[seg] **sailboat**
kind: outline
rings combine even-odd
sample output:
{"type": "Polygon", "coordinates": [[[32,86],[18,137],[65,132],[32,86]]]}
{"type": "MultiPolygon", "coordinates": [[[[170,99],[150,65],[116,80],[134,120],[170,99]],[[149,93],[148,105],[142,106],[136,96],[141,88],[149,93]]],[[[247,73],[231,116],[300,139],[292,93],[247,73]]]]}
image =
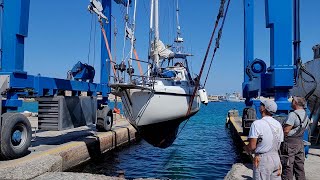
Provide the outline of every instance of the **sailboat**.
{"type": "MultiPolygon", "coordinates": [[[[181,51],[174,52],[165,46],[160,39],[159,32],[159,4],[158,0],[151,0],[151,6],[150,29],[153,35],[149,52],[149,57],[148,70],[146,76],[136,76],[133,78],[132,72],[128,71],[130,77],[128,82],[123,82],[119,80],[115,80],[110,86],[114,89],[114,93],[121,97],[125,116],[129,121],[138,131],[146,141],[156,147],[167,148],[173,143],[176,138],[179,126],[183,121],[194,115],[199,111],[201,102],[208,103],[204,88],[198,91],[195,80],[191,75],[188,64],[188,58],[191,54],[182,53],[181,51]]],[[[180,26],[178,25],[178,32],[174,43],[180,45],[183,41],[180,31],[180,26]]],[[[131,40],[134,39],[134,27],[130,32],[131,40]]],[[[178,3],[177,5],[177,22],[178,18],[178,3]]],[[[129,70],[132,64],[129,64],[129,70]]]]}

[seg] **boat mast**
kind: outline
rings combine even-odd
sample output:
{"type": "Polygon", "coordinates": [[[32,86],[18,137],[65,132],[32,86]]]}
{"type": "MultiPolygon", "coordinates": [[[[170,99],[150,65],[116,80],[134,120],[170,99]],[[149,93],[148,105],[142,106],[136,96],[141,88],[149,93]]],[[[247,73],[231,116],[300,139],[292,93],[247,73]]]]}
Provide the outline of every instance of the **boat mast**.
{"type": "Polygon", "coordinates": [[[156,67],[159,68],[159,54],[158,50],[159,40],[159,17],[158,4],[158,0],[154,0],[154,28],[155,32],[154,37],[155,35],[154,40],[154,59],[156,63],[156,67]]]}
{"type": "Polygon", "coordinates": [[[129,65],[132,66],[133,51],[134,47],[135,33],[135,26],[136,16],[136,12],[137,0],[135,0],[134,7],[133,21],[132,26],[132,30],[131,45],[130,54],[129,65]]]}
{"type": "Polygon", "coordinates": [[[183,38],[181,36],[181,29],[179,19],[179,0],[176,0],[176,16],[177,32],[177,36],[175,40],[175,41],[177,44],[177,45],[176,49],[178,53],[181,53],[182,49],[182,46],[179,45],[183,42],[183,38]]]}
{"type": "Polygon", "coordinates": [[[151,41],[152,43],[152,39],[153,23],[153,16],[154,4],[154,0],[151,0],[150,9],[150,22],[149,37],[149,46],[148,50],[149,48],[148,52],[149,50],[148,54],[149,58],[148,59],[148,69],[147,76],[150,76],[151,67],[150,60],[150,55],[151,57],[150,51],[151,53],[150,48],[151,43],[152,45],[151,41]]]}
{"type": "Polygon", "coordinates": [[[176,16],[177,30],[177,40],[180,36],[180,31],[179,16],[179,0],[176,0],[176,16]]]}

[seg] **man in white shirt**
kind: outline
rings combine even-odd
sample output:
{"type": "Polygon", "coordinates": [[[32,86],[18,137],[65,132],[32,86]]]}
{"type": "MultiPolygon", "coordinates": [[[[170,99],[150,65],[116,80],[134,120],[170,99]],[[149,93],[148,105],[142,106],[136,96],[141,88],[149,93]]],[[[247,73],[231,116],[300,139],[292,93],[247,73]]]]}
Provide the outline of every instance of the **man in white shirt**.
{"type": "Polygon", "coordinates": [[[255,154],[253,166],[253,179],[258,180],[266,180],[281,179],[281,164],[279,155],[278,151],[280,147],[281,142],[283,142],[284,137],[282,127],[279,121],[275,120],[272,116],[277,110],[277,105],[274,101],[270,100],[261,100],[260,109],[259,109],[262,116],[262,119],[254,121],[251,126],[248,138],[250,143],[244,148],[247,152],[255,154]]]}

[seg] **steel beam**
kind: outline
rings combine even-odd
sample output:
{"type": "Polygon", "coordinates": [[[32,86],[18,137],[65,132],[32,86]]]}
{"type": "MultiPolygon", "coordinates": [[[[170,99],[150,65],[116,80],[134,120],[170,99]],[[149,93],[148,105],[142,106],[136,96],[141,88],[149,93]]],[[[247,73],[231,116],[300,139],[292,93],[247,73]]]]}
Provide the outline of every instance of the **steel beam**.
{"type": "Polygon", "coordinates": [[[244,98],[246,98],[246,105],[248,106],[252,105],[252,104],[250,93],[251,89],[250,87],[251,83],[249,77],[246,72],[247,67],[254,58],[254,0],[245,0],[243,1],[244,11],[244,72],[244,81],[242,85],[243,92],[242,93],[244,98]]]}
{"type": "MultiPolygon", "coordinates": [[[[100,83],[103,85],[108,85],[109,81],[110,70],[111,64],[110,58],[105,46],[105,43],[103,38],[101,38],[101,66],[100,73],[101,71],[100,78],[100,83]]],[[[102,4],[104,11],[103,9],[103,13],[108,19],[108,23],[103,23],[103,28],[105,29],[106,33],[106,34],[110,48],[111,48],[111,7],[112,1],[110,0],[102,0],[102,4]]],[[[108,95],[111,91],[111,88],[106,86],[103,86],[102,93],[103,99],[103,103],[106,104],[107,104],[108,100],[108,95]]]]}
{"type": "MultiPolygon", "coordinates": [[[[108,86],[110,69],[110,59],[107,52],[102,37],[101,46],[101,63],[100,70],[101,74],[100,79],[100,84],[86,82],[45,77],[28,75],[24,70],[24,40],[28,34],[30,0],[2,0],[0,3],[2,19],[1,20],[1,48],[0,75],[6,75],[10,76],[10,83],[8,88],[10,92],[6,94],[7,100],[1,104],[6,107],[16,107],[21,106],[21,102],[16,98],[20,95],[28,96],[27,91],[30,92],[32,97],[50,96],[56,95],[59,90],[67,90],[76,92],[85,91],[92,95],[96,96],[98,92],[101,93],[103,97],[102,103],[105,104],[108,102],[108,95],[111,91],[110,87],[108,86]]],[[[102,24],[105,30],[111,47],[111,0],[102,0],[102,4],[104,9],[104,13],[110,22],[102,24]]]]}
{"type": "Polygon", "coordinates": [[[1,64],[0,72],[22,72],[24,69],[24,41],[28,34],[29,12],[30,0],[3,0],[3,14],[1,21],[2,21],[1,46],[2,55],[0,64],[1,64]]]}
{"type": "Polygon", "coordinates": [[[291,109],[290,104],[288,101],[289,91],[293,86],[294,76],[294,69],[292,55],[292,27],[293,15],[292,11],[293,7],[292,0],[284,0],[280,1],[276,0],[265,0],[266,16],[266,27],[270,29],[270,66],[264,80],[262,77],[262,83],[267,82],[262,90],[262,94],[267,94],[271,92],[275,98],[278,105],[278,110],[286,114],[291,109]],[[266,78],[269,82],[265,81],[266,78]]]}

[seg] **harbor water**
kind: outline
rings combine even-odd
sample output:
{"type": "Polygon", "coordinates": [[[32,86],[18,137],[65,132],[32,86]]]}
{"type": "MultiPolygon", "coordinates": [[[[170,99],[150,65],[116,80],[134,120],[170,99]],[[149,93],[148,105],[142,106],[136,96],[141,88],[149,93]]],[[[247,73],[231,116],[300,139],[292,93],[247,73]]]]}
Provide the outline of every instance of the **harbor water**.
{"type": "Polygon", "coordinates": [[[104,174],[110,176],[117,176],[120,171],[124,171],[126,178],[146,178],[148,177],[166,179],[223,179],[234,163],[241,159],[233,143],[228,130],[225,127],[226,117],[228,110],[235,108],[240,110],[244,108],[244,103],[218,102],[212,102],[206,106],[202,106],[201,110],[194,116],[189,121],[172,146],[166,149],[161,149],[153,147],[144,141],[139,142],[120,150],[114,151],[106,155],[99,160],[92,161],[84,166],[78,168],[73,171],[97,174],[104,174]]]}
{"type": "MultiPolygon", "coordinates": [[[[202,106],[200,111],[189,120],[172,146],[166,149],[161,149],[153,147],[143,140],[121,149],[112,152],[105,155],[98,160],[92,161],[71,171],[106,175],[111,176],[117,176],[120,170],[124,172],[126,178],[146,178],[148,177],[166,179],[223,179],[234,163],[240,161],[240,157],[229,133],[229,131],[225,126],[227,111],[234,108],[239,110],[244,108],[244,103],[228,102],[211,102],[206,106],[202,106]]],[[[29,102],[24,104],[18,111],[22,112],[26,110],[36,112],[37,110],[37,102],[29,102]]],[[[182,128],[183,122],[180,126],[182,128]]]]}

